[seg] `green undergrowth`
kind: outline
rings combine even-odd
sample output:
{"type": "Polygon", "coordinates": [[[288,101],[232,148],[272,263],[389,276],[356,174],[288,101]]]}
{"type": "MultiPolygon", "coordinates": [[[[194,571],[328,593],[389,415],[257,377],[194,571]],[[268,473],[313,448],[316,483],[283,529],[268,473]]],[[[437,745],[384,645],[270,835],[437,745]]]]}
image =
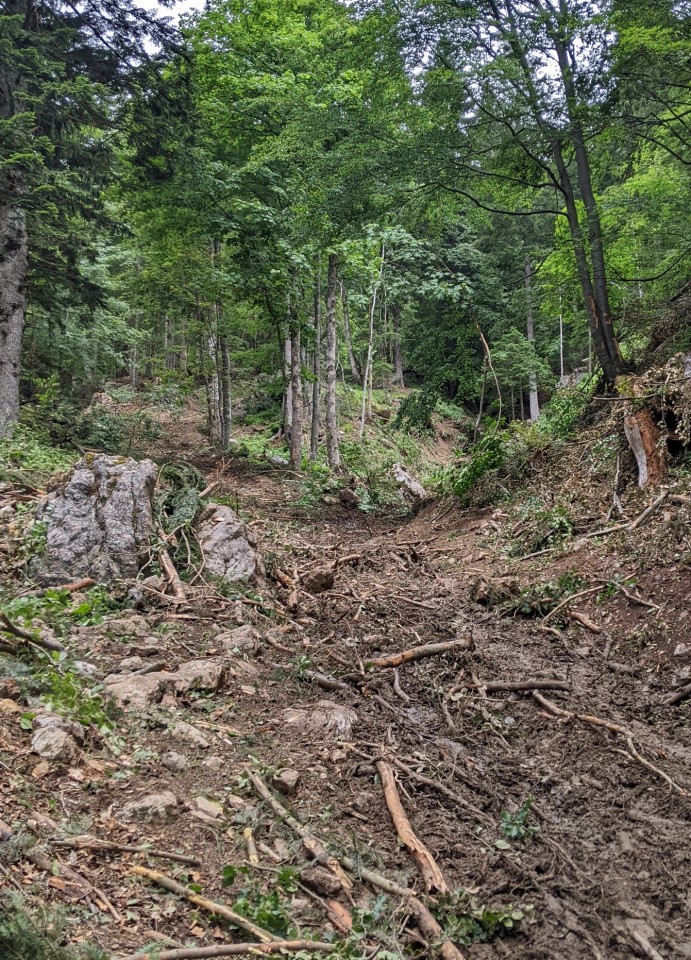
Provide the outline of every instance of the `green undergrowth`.
{"type": "Polygon", "coordinates": [[[78,452],[55,446],[33,429],[22,424],[16,424],[10,436],[0,437],[0,482],[7,482],[42,489],[52,475],[68,469],[79,456],[78,452]]]}
{"type": "Polygon", "coordinates": [[[70,946],[64,945],[70,934],[70,918],[66,910],[56,910],[46,907],[33,907],[18,893],[8,893],[0,898],[0,956],[5,960],[109,960],[107,954],[97,947],[89,944],[70,946]]]}

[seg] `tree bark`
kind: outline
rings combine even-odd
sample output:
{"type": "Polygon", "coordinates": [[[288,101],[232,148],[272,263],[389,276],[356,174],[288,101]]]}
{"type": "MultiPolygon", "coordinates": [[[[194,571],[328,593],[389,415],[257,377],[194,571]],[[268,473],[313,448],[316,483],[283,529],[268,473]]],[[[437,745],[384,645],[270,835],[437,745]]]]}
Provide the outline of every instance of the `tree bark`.
{"type": "Polygon", "coordinates": [[[220,434],[220,443],[222,451],[226,452],[230,446],[232,422],[231,383],[229,348],[227,336],[221,334],[219,338],[220,346],[220,411],[221,415],[220,434]]]}
{"type": "Polygon", "coordinates": [[[393,327],[393,347],[394,369],[395,383],[401,390],[405,387],[404,378],[402,348],[401,337],[401,310],[399,305],[394,304],[391,308],[393,327]]]}
{"type": "Polygon", "coordinates": [[[291,307],[290,325],[291,383],[292,422],[290,440],[290,462],[293,469],[300,472],[302,465],[302,450],[303,400],[301,374],[301,343],[299,319],[296,307],[291,307]]]}
{"type": "Polygon", "coordinates": [[[329,466],[333,469],[338,469],[341,463],[338,437],[336,391],[337,332],[336,327],[336,290],[338,271],[338,259],[337,254],[329,254],[328,268],[326,314],[326,408],[325,412],[327,459],[329,466]]]}
{"type": "Polygon", "coordinates": [[[20,381],[22,339],[25,321],[26,301],[26,282],[28,266],[28,243],[25,214],[17,207],[2,205],[0,209],[0,436],[7,434],[19,417],[20,397],[19,389],[20,381]]]}
{"type": "MultiPolygon", "coordinates": [[[[525,261],[525,276],[526,312],[527,338],[530,343],[534,342],[534,325],[532,291],[532,268],[530,257],[526,254],[525,261]]],[[[530,420],[534,422],[539,418],[540,412],[539,406],[536,375],[532,370],[529,377],[529,398],[530,420]]]]}
{"type": "Polygon", "coordinates": [[[282,432],[285,439],[289,444],[292,430],[293,401],[292,392],[292,355],[290,329],[288,329],[283,339],[283,377],[284,383],[282,432]]]}
{"type": "Polygon", "coordinates": [[[341,298],[343,311],[344,329],[344,333],[348,355],[349,365],[352,377],[356,384],[362,385],[363,381],[363,376],[354,353],[348,303],[347,292],[345,286],[341,283],[341,298]]]}
{"type": "Polygon", "coordinates": [[[321,350],[321,280],[318,274],[315,285],[314,302],[314,335],[315,339],[313,359],[313,372],[310,437],[310,460],[315,463],[318,457],[319,443],[320,410],[321,350]]]}
{"type": "MultiPolygon", "coordinates": [[[[627,441],[635,457],[638,468],[638,485],[642,488],[656,485],[667,476],[668,470],[667,449],[662,437],[662,432],[656,422],[650,409],[646,407],[637,408],[636,404],[628,405],[624,420],[624,430],[627,441]]],[[[626,390],[636,396],[642,393],[640,385],[629,381],[626,390]]]]}

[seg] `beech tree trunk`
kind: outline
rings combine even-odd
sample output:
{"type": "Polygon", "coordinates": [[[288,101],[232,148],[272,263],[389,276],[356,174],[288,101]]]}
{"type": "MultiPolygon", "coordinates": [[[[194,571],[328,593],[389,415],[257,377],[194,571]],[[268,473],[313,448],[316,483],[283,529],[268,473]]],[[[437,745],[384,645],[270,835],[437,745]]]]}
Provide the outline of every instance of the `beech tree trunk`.
{"type": "Polygon", "coordinates": [[[403,360],[401,338],[401,311],[398,305],[394,304],[391,308],[393,327],[393,348],[394,370],[395,382],[398,387],[403,389],[405,385],[404,383],[403,360]]]}
{"type": "Polygon", "coordinates": [[[287,333],[283,340],[283,376],[284,384],[283,407],[283,419],[282,432],[286,440],[290,443],[291,432],[292,428],[293,403],[292,390],[292,355],[290,329],[288,329],[287,333]]]}
{"type": "Polygon", "coordinates": [[[232,422],[231,388],[230,359],[228,341],[226,336],[222,335],[219,339],[220,343],[220,371],[219,382],[221,403],[220,408],[220,443],[222,451],[227,451],[230,445],[232,422]]]}
{"type": "Polygon", "coordinates": [[[354,353],[347,295],[346,287],[341,283],[341,296],[343,311],[344,329],[344,333],[348,355],[349,365],[352,377],[358,385],[362,385],[363,381],[363,377],[354,353]]]}
{"type": "Polygon", "coordinates": [[[338,259],[336,254],[329,254],[328,266],[326,317],[326,392],[325,411],[327,460],[330,467],[336,469],[340,467],[340,452],[338,438],[336,392],[337,364],[336,298],[336,290],[338,271],[338,259]]]}
{"type": "Polygon", "coordinates": [[[20,209],[10,206],[0,206],[0,437],[8,432],[19,417],[20,397],[19,393],[22,339],[25,321],[26,301],[26,282],[28,266],[28,244],[25,215],[20,209]]]}
{"type": "MultiPolygon", "coordinates": [[[[532,292],[532,266],[529,256],[525,256],[525,275],[526,309],[527,338],[529,342],[534,342],[534,326],[532,292]]],[[[535,373],[531,371],[529,379],[529,398],[530,420],[534,422],[539,418],[540,413],[537,386],[537,381],[535,373]]]]}
{"type": "Polygon", "coordinates": [[[314,305],[314,329],[315,339],[313,361],[313,372],[310,437],[310,461],[316,462],[318,455],[319,442],[321,359],[320,355],[321,345],[321,286],[320,277],[318,276],[315,284],[314,305]]]}
{"type": "Polygon", "coordinates": [[[299,320],[297,315],[297,311],[294,307],[291,311],[290,336],[291,370],[291,383],[292,423],[290,439],[290,462],[293,469],[299,471],[302,465],[302,437],[303,415],[303,402],[301,372],[301,344],[299,320]]]}

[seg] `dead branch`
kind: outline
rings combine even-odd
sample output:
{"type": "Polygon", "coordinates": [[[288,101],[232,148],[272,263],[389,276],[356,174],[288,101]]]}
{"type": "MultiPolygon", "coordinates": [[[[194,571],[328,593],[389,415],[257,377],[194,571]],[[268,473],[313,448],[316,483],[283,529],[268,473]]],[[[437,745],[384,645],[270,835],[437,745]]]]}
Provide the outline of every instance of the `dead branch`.
{"type": "Polygon", "coordinates": [[[186,599],[180,578],[167,550],[163,545],[158,549],[158,559],[166,578],[167,583],[173,593],[174,598],[178,600],[182,600],[186,599]]]}
{"type": "Polygon", "coordinates": [[[672,706],[682,701],[691,695],[691,683],[689,683],[665,698],[661,703],[665,706],[672,706]]]}
{"type": "MultiPolygon", "coordinates": [[[[293,952],[315,952],[330,953],[336,949],[337,944],[333,944],[310,940],[283,940],[264,944],[250,943],[242,943],[193,948],[181,948],[156,953],[157,960],[203,960],[207,958],[253,955],[260,956],[267,956],[284,951],[293,952]]],[[[122,960],[141,960],[145,956],[141,951],[124,958],[122,960]]]]}
{"type": "Polygon", "coordinates": [[[441,893],[448,893],[448,886],[439,867],[431,853],[416,835],[402,805],[396,785],[395,775],[392,766],[383,760],[378,760],[376,766],[381,780],[387,807],[391,816],[398,836],[401,841],[408,849],[416,862],[425,882],[428,892],[437,891],[441,893]]]}
{"type": "Polygon", "coordinates": [[[394,668],[394,674],[393,689],[395,694],[402,700],[407,703],[411,701],[410,696],[401,688],[400,683],[399,673],[397,668],[394,668]]]}
{"type": "Polygon", "coordinates": [[[77,581],[65,584],[34,590],[21,594],[23,596],[28,596],[43,597],[50,590],[66,591],[71,593],[90,588],[96,585],[97,580],[87,577],[77,581]]]}
{"type": "Polygon", "coordinates": [[[472,638],[468,636],[461,639],[410,648],[401,652],[384,657],[366,661],[366,665],[368,669],[374,668],[381,669],[398,667],[405,663],[429,657],[440,655],[451,651],[472,649],[472,638]]]}
{"type": "Polygon", "coordinates": [[[7,633],[25,642],[42,648],[51,651],[61,652],[65,649],[63,645],[53,638],[48,638],[35,635],[17,626],[9,620],[5,613],[0,611],[0,621],[4,626],[0,627],[0,631],[7,633]]]}
{"type": "Polygon", "coordinates": [[[52,846],[64,847],[72,849],[80,849],[114,851],[133,853],[144,853],[151,856],[193,866],[199,866],[201,861],[196,858],[144,846],[138,846],[118,843],[104,840],[94,837],[84,835],[67,839],[51,840],[52,846]]]}
{"type": "Polygon", "coordinates": [[[665,781],[674,789],[683,796],[687,796],[688,792],[680,786],[665,773],[641,756],[634,747],[634,733],[621,725],[591,715],[579,714],[563,709],[534,690],[533,697],[551,713],[569,720],[575,719],[583,723],[605,728],[623,737],[626,742],[629,755],[665,781]]]}
{"type": "Polygon", "coordinates": [[[577,592],[571,595],[566,598],[544,616],[541,622],[543,626],[560,611],[574,600],[579,598],[597,593],[602,591],[603,587],[600,585],[577,592]]]}
{"type": "Polygon", "coordinates": [[[571,691],[573,685],[568,681],[553,679],[528,679],[517,681],[491,681],[484,683],[474,682],[465,682],[457,685],[456,689],[470,688],[483,689],[487,692],[507,691],[512,692],[528,691],[544,689],[554,689],[566,691],[571,691]]]}
{"type": "Polygon", "coordinates": [[[238,914],[225,905],[208,899],[199,895],[166,875],[154,870],[139,866],[135,866],[128,870],[130,874],[145,878],[174,893],[198,907],[223,918],[237,927],[251,934],[264,943],[278,940],[271,933],[259,927],[246,918],[238,914]]]}
{"type": "Polygon", "coordinates": [[[572,610],[568,612],[569,617],[579,623],[585,628],[595,634],[599,634],[602,633],[602,629],[585,615],[581,611],[572,610]]]}

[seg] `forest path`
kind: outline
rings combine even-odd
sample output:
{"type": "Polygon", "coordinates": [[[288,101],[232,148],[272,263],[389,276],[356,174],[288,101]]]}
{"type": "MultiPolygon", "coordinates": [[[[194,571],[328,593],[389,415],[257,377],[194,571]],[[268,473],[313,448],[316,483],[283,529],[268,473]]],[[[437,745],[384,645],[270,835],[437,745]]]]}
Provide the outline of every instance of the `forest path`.
{"type": "MultiPolygon", "coordinates": [[[[492,543],[495,521],[490,511],[465,512],[433,503],[412,518],[374,519],[347,505],[306,503],[304,481],[289,473],[259,472],[226,462],[208,473],[220,481],[215,494],[231,503],[259,535],[268,570],[268,583],[239,601],[210,598],[147,612],[143,631],[155,635],[156,659],[172,671],[187,661],[218,657],[217,632],[251,622],[263,637],[256,654],[239,654],[220,691],[167,693],[158,705],[124,714],[117,724],[118,754],[104,752],[96,742],[75,769],[37,773],[26,733],[17,730],[17,761],[4,803],[31,803],[33,814],[57,820],[60,834],[88,834],[121,844],[146,845],[195,857],[197,868],[124,852],[73,850],[66,862],[104,892],[118,916],[83,913],[76,930],[121,958],[148,942],[209,945],[238,940],[232,929],[130,872],[135,862],[155,866],[218,901],[239,902],[258,924],[281,926],[286,915],[304,932],[323,935],[335,923],[325,899],[365,913],[366,941],[398,955],[406,941],[400,904],[395,897],[372,910],[372,891],[358,884],[352,894],[303,874],[307,886],[278,886],[276,870],[305,868],[304,849],[291,830],[247,787],[246,767],[288,795],[280,800],[332,848],[402,884],[423,889],[414,861],[397,840],[375,764],[383,759],[396,769],[399,795],[414,830],[433,856],[451,889],[467,891],[443,911],[456,917],[459,941],[470,958],[610,958],[691,956],[691,927],[686,897],[691,873],[691,735],[687,715],[661,706],[655,676],[642,670],[631,651],[612,654],[618,638],[609,628],[596,634],[576,624],[549,634],[537,620],[506,617],[475,601],[513,568],[492,543]],[[125,804],[169,790],[178,802],[167,820],[125,822],[125,804]],[[537,692],[560,710],[599,718],[634,735],[557,715],[528,691],[493,689],[492,684],[536,681],[549,688],[537,692]],[[429,644],[455,644],[450,650],[390,668],[371,666],[377,659],[429,644]],[[512,938],[493,935],[506,930],[518,910],[525,918],[512,938]],[[191,724],[204,741],[181,737],[178,722],[191,724]],[[229,888],[223,887],[223,870],[230,865],[240,870],[229,888]],[[248,839],[259,846],[259,864],[248,865],[248,839]],[[353,728],[341,736],[324,724],[331,718],[353,728]],[[171,770],[170,752],[183,760],[171,770]]],[[[83,630],[78,640],[105,675],[143,643],[115,622],[83,630]]],[[[592,594],[577,606],[592,621],[604,622],[618,604],[643,622],[651,612],[616,595],[595,606],[592,594]]],[[[538,572],[543,582],[560,571],[547,565],[538,572]]],[[[27,883],[27,873],[15,865],[14,879],[27,883]]],[[[65,900],[58,884],[48,895],[65,900]]]]}

